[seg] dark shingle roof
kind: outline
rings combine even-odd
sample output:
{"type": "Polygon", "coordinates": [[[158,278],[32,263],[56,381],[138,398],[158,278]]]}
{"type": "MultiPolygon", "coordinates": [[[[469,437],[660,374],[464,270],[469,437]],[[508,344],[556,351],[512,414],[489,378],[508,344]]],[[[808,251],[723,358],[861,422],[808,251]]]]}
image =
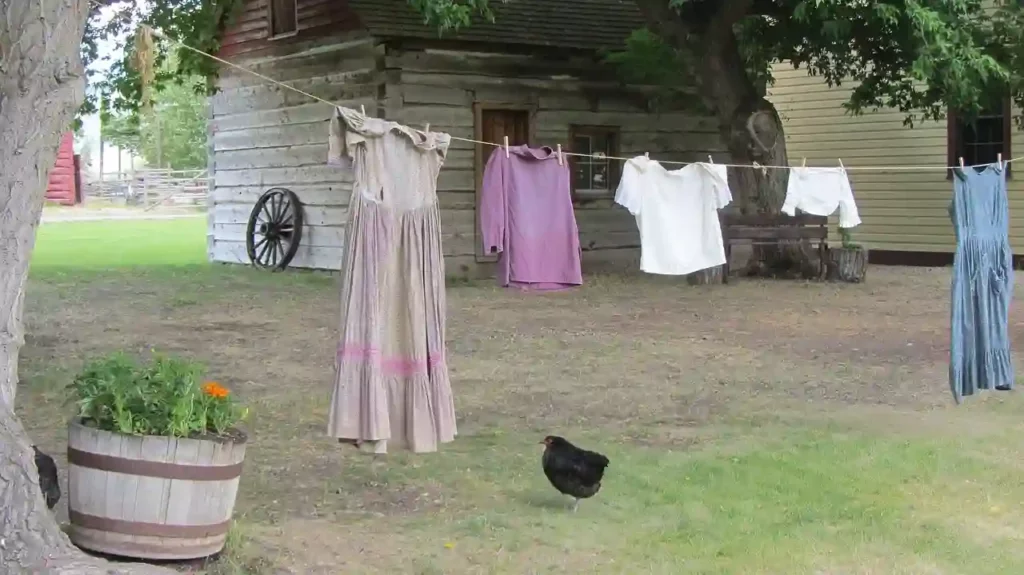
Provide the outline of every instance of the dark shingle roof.
{"type": "MultiPolygon", "coordinates": [[[[592,50],[620,47],[632,31],[644,26],[643,20],[634,0],[509,0],[505,4],[498,0],[491,0],[496,22],[490,23],[480,18],[474,18],[472,25],[457,32],[447,31],[442,38],[451,40],[592,50]]],[[[349,0],[349,4],[372,35],[382,37],[438,39],[437,28],[423,24],[423,17],[408,4],[407,0],[349,0]]]]}

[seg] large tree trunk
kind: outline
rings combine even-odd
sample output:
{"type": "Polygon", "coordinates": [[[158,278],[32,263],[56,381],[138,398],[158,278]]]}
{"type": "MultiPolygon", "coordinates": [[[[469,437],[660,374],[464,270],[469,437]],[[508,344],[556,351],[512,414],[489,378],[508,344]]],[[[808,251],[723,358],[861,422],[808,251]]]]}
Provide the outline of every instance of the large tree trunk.
{"type": "MultiPolygon", "coordinates": [[[[713,5],[709,3],[683,18],[670,6],[668,0],[636,0],[649,26],[673,46],[692,55],[695,79],[704,103],[717,116],[722,141],[728,147],[733,164],[786,166],[788,162],[783,125],[775,106],[764,97],[764,88],[756,86],[751,80],[740,52],[734,27],[742,19],[749,16],[753,8],[754,0],[723,0],[713,5]]],[[[784,202],[789,173],[787,169],[729,168],[729,181],[736,208],[743,214],[778,213],[784,202]]],[[[800,246],[789,246],[783,249],[768,246],[755,249],[747,272],[761,275],[774,275],[818,267],[809,265],[810,251],[800,246]]]]}
{"type": "Polygon", "coordinates": [[[79,53],[90,0],[0,0],[0,365],[0,573],[65,573],[84,574],[133,573],[174,573],[169,570],[142,565],[115,565],[85,555],[69,542],[42,499],[30,442],[14,412],[19,351],[24,342],[22,313],[29,262],[42,209],[48,173],[53,167],[61,134],[70,127],[75,112],[84,97],[85,78],[79,53]]]}
{"type": "MultiPolygon", "coordinates": [[[[722,122],[722,131],[734,163],[767,166],[785,166],[789,164],[781,118],[773,104],[758,94],[743,101],[731,116],[731,122],[722,122]]],[[[730,168],[729,181],[740,211],[745,214],[777,214],[784,203],[790,171],[782,169],[730,168]]],[[[745,274],[764,277],[813,278],[819,275],[819,257],[809,243],[755,246],[745,269],[745,274]]],[[[735,91],[730,86],[724,86],[715,92],[735,91]]],[[[725,114],[727,110],[720,110],[719,114],[725,114]]]]}

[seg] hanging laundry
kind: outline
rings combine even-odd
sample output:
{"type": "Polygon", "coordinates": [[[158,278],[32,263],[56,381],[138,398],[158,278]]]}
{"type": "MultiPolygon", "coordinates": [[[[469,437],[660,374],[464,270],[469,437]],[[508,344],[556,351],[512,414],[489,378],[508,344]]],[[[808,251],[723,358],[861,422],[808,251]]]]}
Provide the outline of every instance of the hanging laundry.
{"type": "Polygon", "coordinates": [[[696,163],[677,170],[668,170],[659,163],[644,156],[638,156],[626,162],[614,201],[630,211],[636,218],[641,240],[641,270],[650,274],[683,275],[725,264],[726,260],[718,211],[733,200],[728,184],[726,165],[696,163]]]}
{"type": "Polygon", "coordinates": [[[522,145],[496,148],[485,165],[480,202],[480,225],[485,254],[499,254],[497,277],[498,285],[526,290],[555,290],[582,285],[580,242],[571,196],[569,167],[566,157],[560,164],[557,153],[549,147],[533,148],[522,145]]]}
{"type": "Polygon", "coordinates": [[[1014,279],[1008,235],[1009,211],[1004,167],[1000,165],[990,165],[979,171],[974,168],[954,169],[954,195],[949,210],[956,237],[952,286],[951,341],[949,378],[956,403],[979,390],[1011,390],[1014,386],[1014,375],[1008,331],[1009,311],[1014,279]]]}
{"type": "Polygon", "coordinates": [[[839,209],[839,228],[849,228],[858,226],[861,222],[846,169],[840,167],[791,167],[786,196],[781,212],[791,216],[795,215],[797,209],[810,215],[829,216],[839,209]]]}
{"type": "Polygon", "coordinates": [[[336,378],[330,408],[328,434],[349,443],[371,445],[375,453],[386,453],[389,445],[421,452],[437,451],[439,444],[452,441],[457,433],[454,405],[446,361],[445,334],[445,282],[436,181],[450,142],[449,134],[419,131],[396,123],[365,116],[347,108],[338,108],[330,124],[328,163],[354,168],[354,180],[345,235],[341,282],[341,321],[336,378]]]}

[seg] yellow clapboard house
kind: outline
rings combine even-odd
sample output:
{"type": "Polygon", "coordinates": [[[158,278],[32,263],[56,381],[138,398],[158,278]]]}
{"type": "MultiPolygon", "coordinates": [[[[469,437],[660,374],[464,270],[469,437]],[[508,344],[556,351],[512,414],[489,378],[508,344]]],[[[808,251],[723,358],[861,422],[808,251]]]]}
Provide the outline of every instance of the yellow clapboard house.
{"type": "MultiPolygon", "coordinates": [[[[848,100],[853,84],[830,88],[822,78],[809,76],[804,68],[794,69],[788,62],[775,65],[775,85],[769,89],[769,98],[776,106],[783,120],[790,163],[798,166],[805,157],[807,165],[836,166],[840,159],[845,166],[940,166],[957,164],[961,155],[967,164],[992,162],[999,153],[1005,159],[1024,154],[1024,132],[1018,130],[1011,117],[1016,113],[1008,99],[1000,109],[989,111],[972,125],[967,125],[954,115],[942,121],[919,122],[912,128],[903,125],[905,115],[897,110],[866,111],[860,116],[849,115],[841,105],[848,100]]],[[[863,223],[854,230],[854,240],[872,250],[871,262],[919,265],[943,265],[949,263],[955,248],[954,232],[947,210],[952,194],[953,181],[948,171],[865,171],[850,170],[849,174],[863,223]]],[[[1008,171],[1008,189],[1010,210],[1010,242],[1016,259],[1024,254],[1024,165],[1023,161],[1008,171]]],[[[830,237],[838,238],[834,217],[830,237]]]]}

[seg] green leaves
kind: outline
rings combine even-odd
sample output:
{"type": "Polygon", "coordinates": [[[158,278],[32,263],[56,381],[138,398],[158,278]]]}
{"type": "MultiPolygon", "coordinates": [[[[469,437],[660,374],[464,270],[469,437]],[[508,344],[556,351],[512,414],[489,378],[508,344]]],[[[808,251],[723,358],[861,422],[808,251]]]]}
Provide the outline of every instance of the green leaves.
{"type": "Polygon", "coordinates": [[[200,386],[204,368],[197,363],[177,358],[155,355],[149,364],[142,365],[122,352],[90,362],[69,386],[78,409],[78,416],[87,423],[103,430],[125,434],[185,437],[202,435],[210,433],[223,434],[245,417],[247,411],[237,405],[227,390],[211,382],[200,386]]]}
{"type": "Polygon", "coordinates": [[[692,87],[689,74],[691,70],[682,52],[664,41],[648,29],[641,29],[633,32],[627,40],[624,50],[611,52],[605,55],[605,61],[615,66],[620,76],[625,82],[660,86],[673,89],[687,89],[692,87]]]}
{"type": "MultiPolygon", "coordinates": [[[[208,53],[217,53],[224,30],[243,4],[244,0],[152,0],[148,2],[136,2],[132,0],[109,0],[105,9],[93,7],[83,41],[83,60],[88,65],[98,60],[99,54],[98,46],[100,41],[123,40],[124,56],[111,64],[109,73],[99,78],[93,70],[89,75],[90,89],[80,115],[99,111],[102,100],[110,110],[131,113],[138,111],[143,97],[142,79],[133,63],[135,59],[135,34],[140,24],[146,24],[170,38],[208,53]]],[[[186,82],[190,88],[203,95],[213,92],[219,64],[210,58],[188,50],[179,50],[166,41],[158,40],[156,44],[155,66],[158,70],[151,86],[154,93],[161,91],[168,84],[182,79],[201,78],[201,83],[186,82]]]]}
{"type": "MultiPolygon", "coordinates": [[[[207,135],[208,99],[202,93],[205,80],[199,76],[178,77],[165,83],[155,92],[153,105],[149,109],[123,110],[110,110],[103,101],[100,109],[102,133],[105,141],[110,144],[143,156],[148,164],[155,167],[169,167],[176,170],[203,169],[207,166],[207,135]]],[[[166,60],[158,73],[173,78],[177,58],[171,57],[166,60]]]]}
{"type": "MultiPolygon", "coordinates": [[[[440,35],[449,30],[457,30],[471,24],[473,16],[479,16],[493,22],[494,16],[490,8],[489,0],[407,0],[409,4],[423,15],[425,24],[437,27],[440,35]]],[[[499,0],[503,2],[508,0],[499,0]]]]}
{"type": "MultiPolygon", "coordinates": [[[[1012,94],[1018,104],[1024,104],[1024,14],[1014,1],[998,8],[980,0],[887,0],[868,2],[861,0],[753,0],[747,13],[732,29],[750,83],[761,96],[772,81],[771,70],[774,63],[788,61],[833,85],[852,84],[851,95],[845,106],[852,114],[880,108],[900,109],[911,126],[922,119],[941,119],[951,107],[970,117],[997,98],[1012,94]]],[[[691,33],[687,45],[669,47],[677,53],[671,58],[652,56],[650,38],[641,44],[631,37],[624,50],[608,59],[633,76],[642,71],[645,81],[673,87],[693,80],[693,70],[685,62],[699,63],[705,56],[700,51],[715,39],[701,37],[708,32],[708,23],[726,10],[726,4],[702,0],[667,0],[680,9],[680,25],[691,33]]]]}
{"type": "MultiPolygon", "coordinates": [[[[762,95],[771,80],[771,65],[786,60],[833,85],[855,83],[847,108],[854,113],[885,107],[903,111],[911,124],[922,118],[940,118],[950,106],[970,115],[980,110],[991,97],[1009,94],[1020,104],[1024,102],[1024,16],[1017,2],[1000,3],[998,7],[986,0],[751,0],[746,13],[733,28],[750,83],[762,95]]],[[[125,0],[109,0],[109,22],[92,16],[82,49],[87,61],[97,57],[97,40],[131,32],[139,23],[146,23],[170,37],[212,54],[219,48],[221,33],[244,0],[152,0],[146,4],[125,0]]],[[[637,33],[624,47],[607,59],[634,80],[637,76],[674,90],[693,81],[690,63],[703,61],[702,43],[688,40],[686,45],[661,47],[637,33]],[[671,57],[654,57],[658,50],[671,57]]],[[[469,26],[477,19],[493,20],[493,0],[407,0],[439,34],[469,26]]],[[[169,62],[155,78],[155,92],[174,79],[199,77],[204,81],[192,87],[205,93],[212,89],[218,63],[188,50],[170,58],[174,50],[164,42],[158,43],[157,67],[169,62]]],[[[131,49],[122,62],[115,62],[108,80],[94,84],[93,95],[108,99],[112,110],[136,111],[142,92],[138,73],[130,67],[131,49]]],[[[680,11],[680,24],[698,38],[712,18],[726,10],[733,14],[736,3],[713,0],[663,0],[680,11]]],[[[96,110],[94,97],[82,111],[96,110]]]]}
{"type": "Polygon", "coordinates": [[[944,0],[940,1],[894,0],[867,2],[851,0],[803,0],[794,4],[793,19],[777,24],[786,31],[778,36],[782,55],[833,85],[851,81],[857,83],[845,108],[854,113],[885,107],[904,111],[909,125],[922,118],[941,118],[951,106],[969,115],[978,111],[992,94],[1006,94],[1013,71],[1007,60],[994,57],[987,47],[992,36],[993,11],[986,11],[981,0],[944,0]]]}

